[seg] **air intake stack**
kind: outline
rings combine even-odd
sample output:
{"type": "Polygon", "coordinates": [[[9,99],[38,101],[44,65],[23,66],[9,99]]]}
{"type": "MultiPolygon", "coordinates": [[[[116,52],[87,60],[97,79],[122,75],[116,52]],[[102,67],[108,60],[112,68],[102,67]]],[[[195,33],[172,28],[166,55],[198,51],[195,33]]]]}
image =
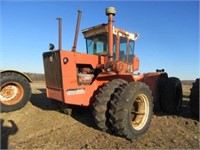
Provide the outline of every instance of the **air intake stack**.
{"type": "Polygon", "coordinates": [[[109,61],[113,61],[113,24],[114,20],[113,19],[113,15],[114,17],[116,13],[116,9],[113,7],[109,7],[107,8],[106,9],[106,14],[108,17],[108,55],[109,61]]]}

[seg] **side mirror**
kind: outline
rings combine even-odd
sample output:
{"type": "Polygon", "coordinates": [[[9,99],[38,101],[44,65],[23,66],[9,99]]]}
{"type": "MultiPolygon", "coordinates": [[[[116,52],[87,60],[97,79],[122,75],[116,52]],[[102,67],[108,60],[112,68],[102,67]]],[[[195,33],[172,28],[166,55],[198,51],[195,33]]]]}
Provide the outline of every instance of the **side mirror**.
{"type": "Polygon", "coordinates": [[[55,46],[51,43],[49,45],[49,50],[52,50],[50,51],[54,50],[55,46]]]}

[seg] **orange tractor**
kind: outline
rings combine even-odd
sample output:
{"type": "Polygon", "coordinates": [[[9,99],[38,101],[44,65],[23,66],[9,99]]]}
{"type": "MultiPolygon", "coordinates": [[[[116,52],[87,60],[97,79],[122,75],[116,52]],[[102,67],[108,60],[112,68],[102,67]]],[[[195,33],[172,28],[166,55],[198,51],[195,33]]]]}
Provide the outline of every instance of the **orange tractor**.
{"type": "Polygon", "coordinates": [[[139,69],[139,58],[134,55],[134,48],[135,42],[138,37],[138,34],[134,34],[120,29],[113,26],[113,17],[116,13],[115,7],[110,7],[106,9],[106,14],[108,17],[108,23],[99,25],[83,30],[82,31],[86,41],[87,54],[76,52],[76,47],[80,23],[81,11],[79,11],[78,16],[74,44],[71,51],[62,50],[61,43],[61,32],[62,22],[61,18],[57,18],[59,25],[59,46],[58,50],[54,50],[54,45],[50,43],[50,49],[51,51],[43,53],[44,70],[45,72],[47,97],[69,105],[92,106],[94,119],[98,128],[103,131],[111,131],[128,139],[133,139],[143,134],[149,128],[153,113],[153,109],[159,111],[161,110],[170,113],[177,113],[180,111],[182,100],[182,89],[180,79],[173,77],[168,79],[168,75],[162,70],[158,70],[154,72],[142,74],[135,74],[133,73],[139,69]]]}

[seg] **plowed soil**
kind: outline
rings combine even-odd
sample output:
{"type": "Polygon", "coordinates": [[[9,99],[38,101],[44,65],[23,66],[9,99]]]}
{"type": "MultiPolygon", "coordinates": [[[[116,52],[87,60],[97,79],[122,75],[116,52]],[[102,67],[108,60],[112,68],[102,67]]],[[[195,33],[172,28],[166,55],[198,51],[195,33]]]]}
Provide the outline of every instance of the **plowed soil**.
{"type": "Polygon", "coordinates": [[[67,115],[59,111],[57,106],[50,100],[46,98],[45,87],[45,82],[36,82],[31,84],[33,94],[30,100],[26,106],[20,110],[13,112],[5,113],[1,113],[1,148],[18,149],[199,149],[200,138],[199,137],[199,123],[198,119],[192,117],[190,110],[188,96],[190,91],[191,85],[183,86],[183,109],[181,114],[177,116],[175,115],[167,115],[163,113],[154,114],[151,126],[145,134],[138,138],[130,141],[118,136],[100,131],[96,127],[91,115],[89,109],[75,109],[72,116],[67,115]]]}

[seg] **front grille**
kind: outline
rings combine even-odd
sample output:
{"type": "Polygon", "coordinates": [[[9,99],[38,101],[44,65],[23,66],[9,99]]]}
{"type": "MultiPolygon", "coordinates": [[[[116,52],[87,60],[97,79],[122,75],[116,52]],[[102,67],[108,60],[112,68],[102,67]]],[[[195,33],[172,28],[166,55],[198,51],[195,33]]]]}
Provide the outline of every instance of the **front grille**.
{"type": "Polygon", "coordinates": [[[43,53],[43,58],[44,68],[46,84],[47,87],[58,88],[58,89],[62,88],[62,82],[61,69],[60,52],[61,51],[54,51],[50,52],[47,52],[43,53]]]}

